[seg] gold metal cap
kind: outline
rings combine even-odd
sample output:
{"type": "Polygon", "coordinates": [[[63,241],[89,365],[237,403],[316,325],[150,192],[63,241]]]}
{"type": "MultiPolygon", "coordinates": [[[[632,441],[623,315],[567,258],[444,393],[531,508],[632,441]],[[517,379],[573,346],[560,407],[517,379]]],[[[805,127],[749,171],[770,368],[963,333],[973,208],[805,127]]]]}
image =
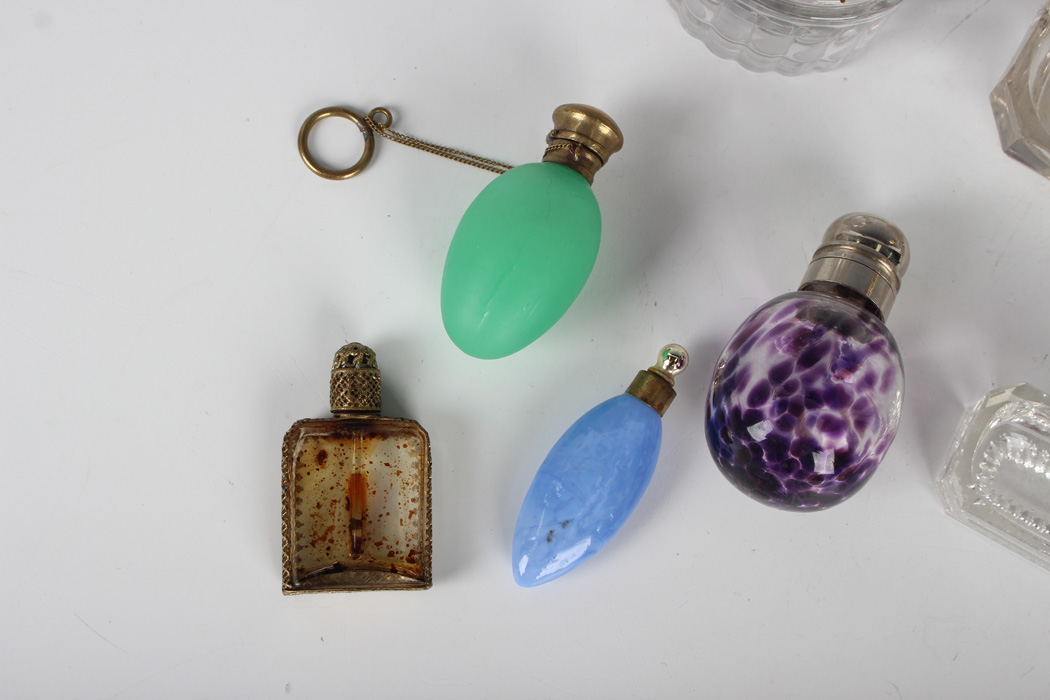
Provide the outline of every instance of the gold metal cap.
{"type": "Polygon", "coordinates": [[[381,408],[381,374],[378,368],[374,351],[361,343],[350,343],[339,349],[335,355],[332,368],[330,398],[332,413],[378,413],[381,408]]]}
{"type": "Polygon", "coordinates": [[[664,347],[660,352],[657,363],[646,370],[640,371],[626,391],[650,406],[663,416],[676,395],[674,388],[675,376],[683,371],[688,365],[688,353],[681,345],[671,344],[664,347]]]}
{"type": "Polygon", "coordinates": [[[863,306],[885,320],[900,289],[901,280],[910,263],[910,250],[906,238],[900,229],[884,219],[870,214],[854,213],[839,218],[829,227],[804,276],[799,289],[831,293],[863,306]]]}
{"type": "Polygon", "coordinates": [[[581,104],[566,104],[556,108],[553,114],[554,128],[547,136],[548,147],[543,158],[543,162],[557,162],[577,170],[592,184],[594,175],[623,144],[623,136],[621,130],[609,115],[597,108],[581,104]]]}

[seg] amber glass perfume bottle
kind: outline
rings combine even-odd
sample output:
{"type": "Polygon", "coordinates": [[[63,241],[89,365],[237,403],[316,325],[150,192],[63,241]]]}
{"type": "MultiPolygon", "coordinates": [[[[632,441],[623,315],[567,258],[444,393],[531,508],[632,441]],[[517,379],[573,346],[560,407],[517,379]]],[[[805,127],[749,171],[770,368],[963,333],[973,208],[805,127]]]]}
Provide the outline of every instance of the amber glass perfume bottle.
{"type": "Polygon", "coordinates": [[[381,377],[373,350],[354,342],[341,348],[334,357],[331,382],[331,419],[306,419],[296,422],[286,434],[283,445],[283,590],[284,594],[360,590],[423,589],[431,587],[431,461],[427,432],[414,420],[379,416],[381,405],[381,377]]]}

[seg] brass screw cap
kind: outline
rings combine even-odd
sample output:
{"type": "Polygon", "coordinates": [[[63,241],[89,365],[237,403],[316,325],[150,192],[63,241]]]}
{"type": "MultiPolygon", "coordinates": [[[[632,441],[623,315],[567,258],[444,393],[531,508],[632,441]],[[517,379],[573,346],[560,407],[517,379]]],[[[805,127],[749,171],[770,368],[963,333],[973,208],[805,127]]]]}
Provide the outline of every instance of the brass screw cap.
{"type": "Polygon", "coordinates": [[[547,141],[549,145],[543,157],[543,162],[556,162],[572,168],[585,177],[589,183],[593,184],[594,175],[623,144],[623,136],[621,130],[609,115],[597,108],[581,104],[566,104],[556,108],[553,113],[554,129],[548,134],[547,141]]]}
{"type": "Polygon", "coordinates": [[[639,372],[625,393],[633,395],[651,407],[663,416],[676,395],[674,388],[675,376],[682,372],[688,365],[688,353],[681,345],[671,344],[662,348],[656,364],[647,369],[639,372]]]}
{"type": "Polygon", "coordinates": [[[863,213],[852,213],[839,218],[827,230],[806,271],[799,289],[830,293],[860,304],[885,320],[893,304],[910,261],[910,248],[902,231],[891,223],[879,217],[863,213]]]}
{"type": "Polygon", "coordinates": [[[378,413],[381,408],[381,374],[378,368],[374,351],[361,343],[350,343],[339,349],[335,355],[332,368],[330,398],[332,413],[378,413]]]}

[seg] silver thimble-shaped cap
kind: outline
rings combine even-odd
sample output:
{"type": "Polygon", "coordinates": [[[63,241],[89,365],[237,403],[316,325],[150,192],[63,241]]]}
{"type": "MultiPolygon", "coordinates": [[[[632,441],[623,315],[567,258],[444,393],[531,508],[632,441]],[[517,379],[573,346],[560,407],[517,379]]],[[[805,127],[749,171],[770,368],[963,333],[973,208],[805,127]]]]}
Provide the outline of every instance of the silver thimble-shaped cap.
{"type": "Polygon", "coordinates": [[[885,320],[900,289],[901,280],[908,267],[910,259],[909,245],[902,231],[886,220],[870,214],[852,213],[839,218],[827,230],[806,271],[799,289],[831,293],[861,304],[885,320]]]}
{"type": "Polygon", "coordinates": [[[375,352],[361,343],[350,343],[339,349],[334,356],[331,380],[330,399],[332,413],[378,413],[381,408],[381,375],[377,366],[375,352]]]}

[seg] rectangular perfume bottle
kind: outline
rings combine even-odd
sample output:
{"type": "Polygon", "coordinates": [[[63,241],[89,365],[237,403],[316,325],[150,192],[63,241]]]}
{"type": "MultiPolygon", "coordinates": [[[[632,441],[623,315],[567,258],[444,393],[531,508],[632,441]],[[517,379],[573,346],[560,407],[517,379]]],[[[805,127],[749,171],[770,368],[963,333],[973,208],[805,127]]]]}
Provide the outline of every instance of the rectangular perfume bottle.
{"type": "Polygon", "coordinates": [[[425,589],[432,585],[431,552],[430,446],[427,433],[416,421],[380,416],[381,382],[373,351],[357,343],[344,346],[334,357],[331,391],[333,419],[307,419],[296,422],[286,434],[283,445],[283,593],[364,590],[425,589]]]}

